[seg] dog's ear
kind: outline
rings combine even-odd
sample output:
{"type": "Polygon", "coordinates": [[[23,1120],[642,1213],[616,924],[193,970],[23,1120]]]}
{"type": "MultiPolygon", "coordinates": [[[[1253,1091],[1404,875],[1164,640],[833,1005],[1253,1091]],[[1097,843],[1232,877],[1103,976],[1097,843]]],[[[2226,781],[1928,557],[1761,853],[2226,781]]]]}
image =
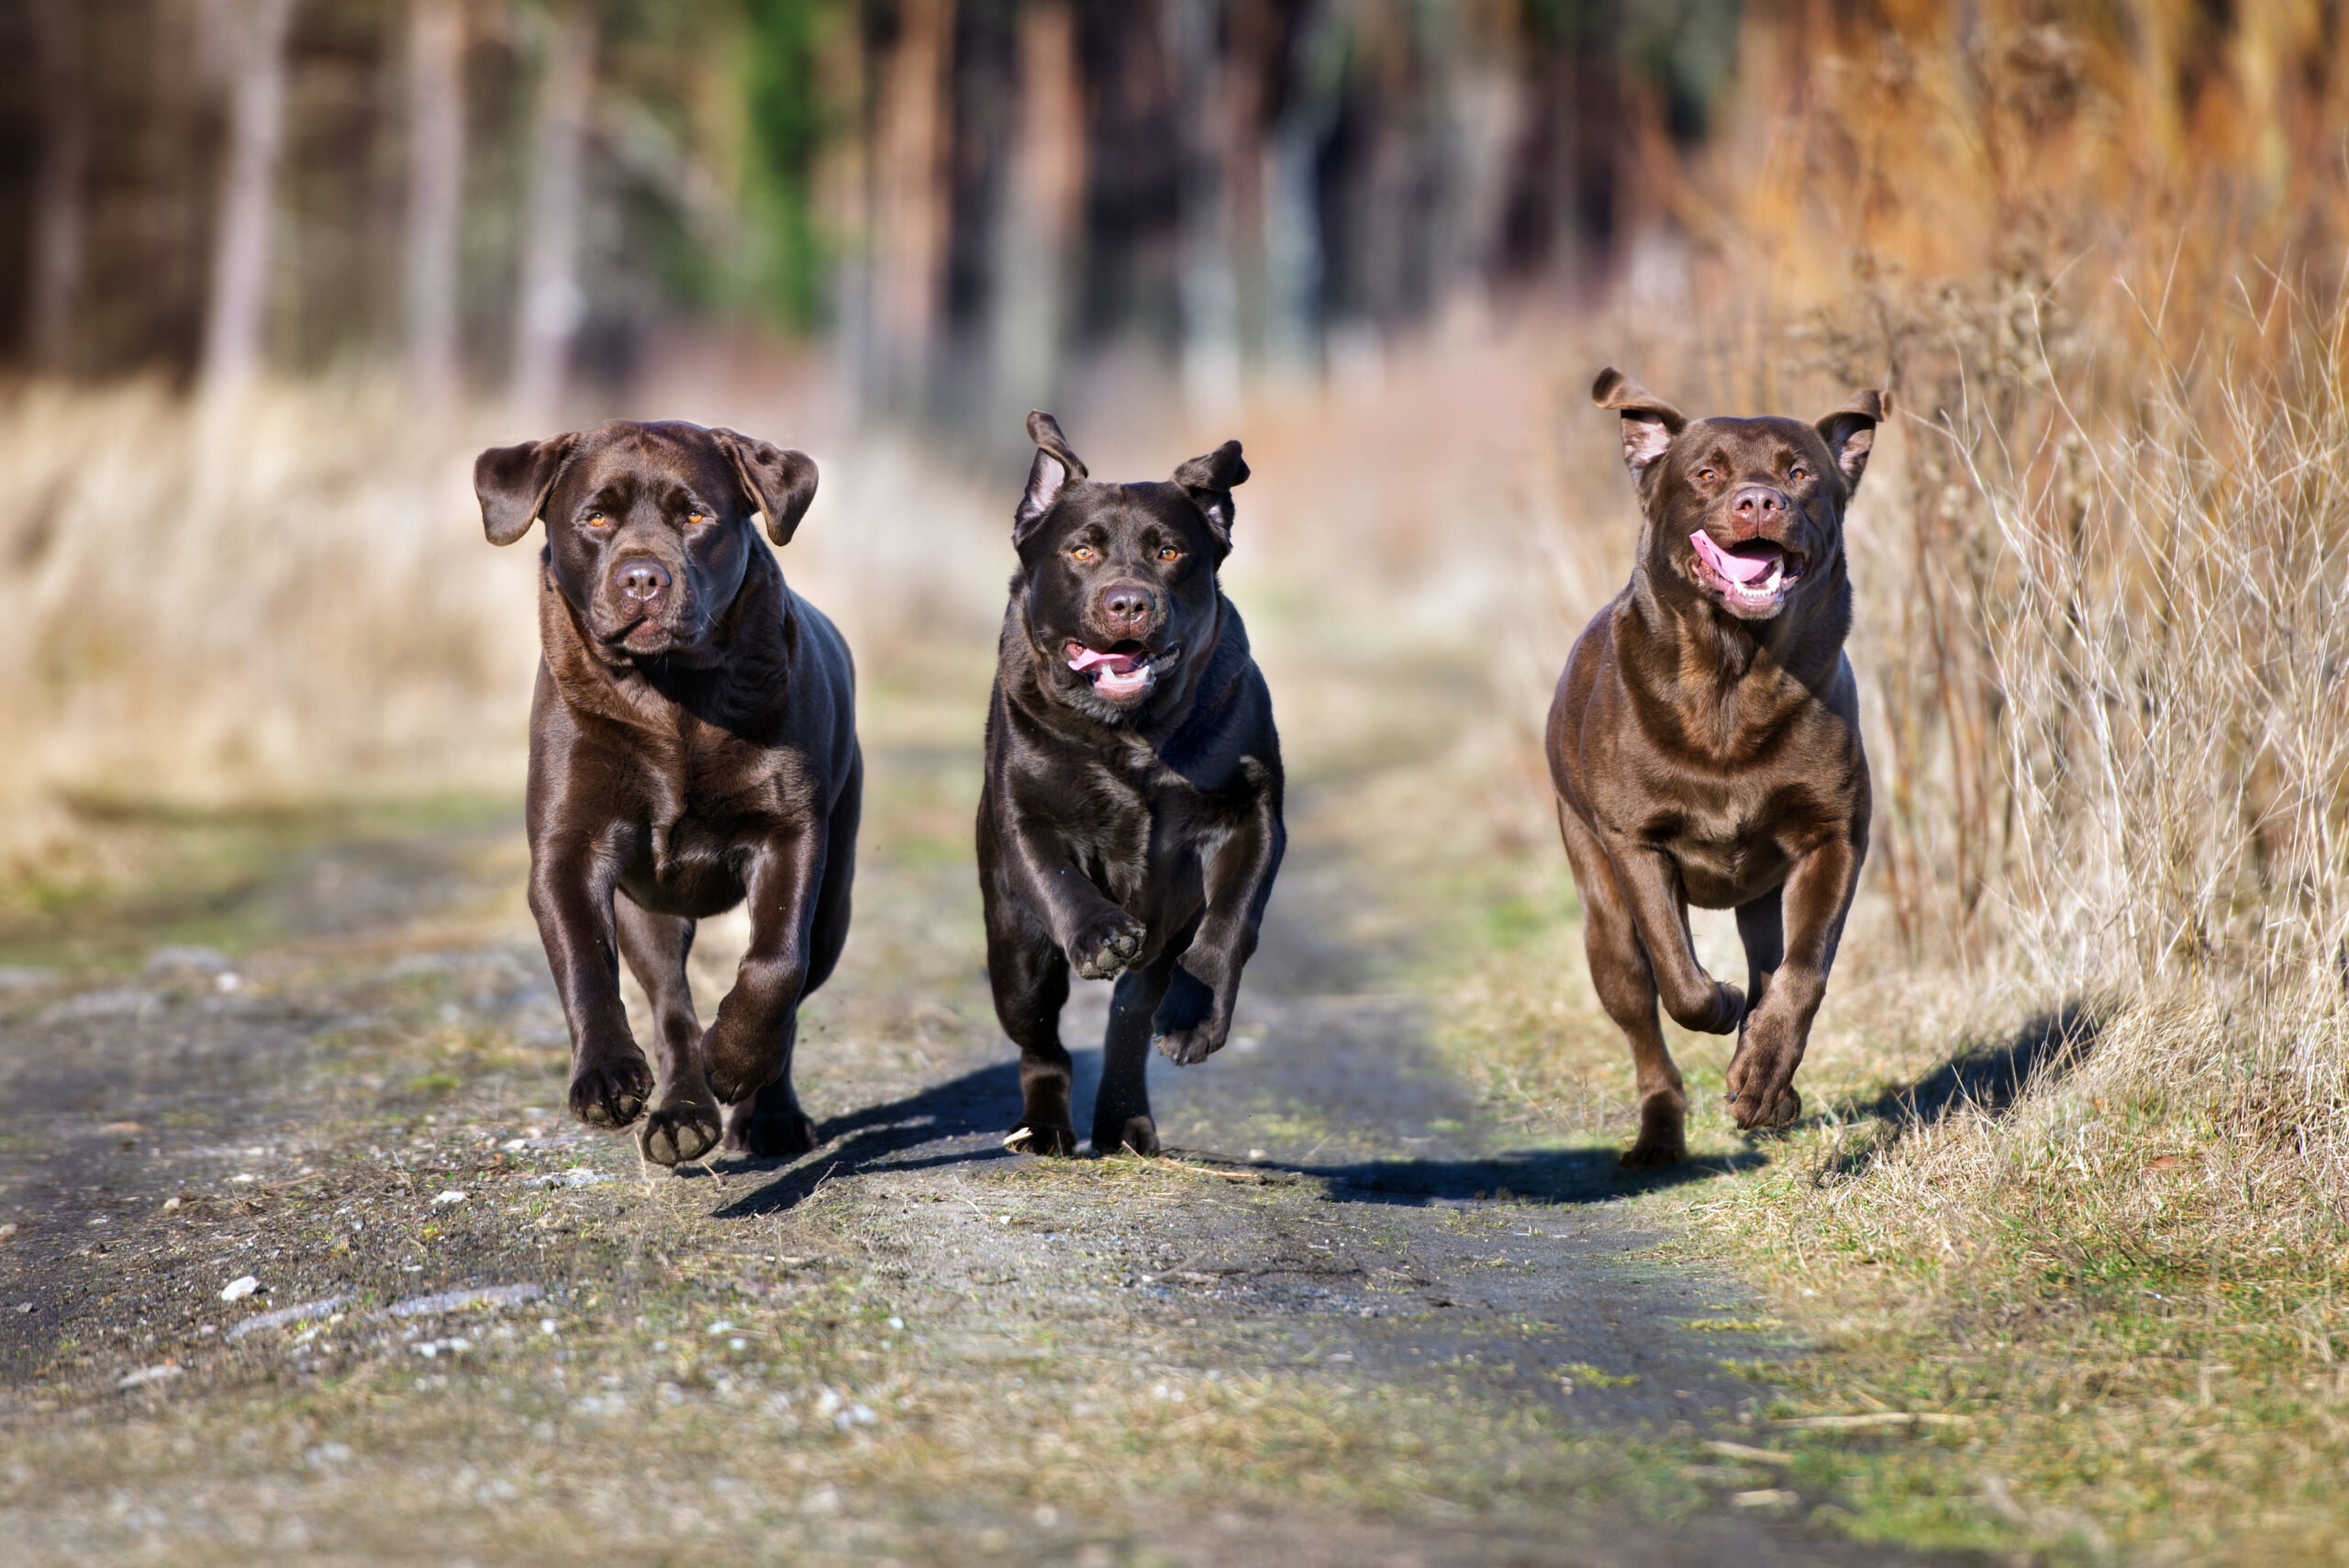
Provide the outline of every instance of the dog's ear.
{"type": "Polygon", "coordinates": [[[1655,462],[1662,457],[1687,426],[1687,418],[1677,409],[1610,366],[1600,373],[1592,386],[1592,399],[1599,407],[1620,410],[1623,457],[1635,480],[1643,483],[1655,462]]]}
{"type": "Polygon", "coordinates": [[[1040,410],[1029,413],[1025,428],[1038,450],[1031,463],[1026,487],[1015,511],[1014,547],[1024,543],[1038,521],[1048,513],[1068,484],[1088,478],[1089,469],[1074,452],[1052,415],[1040,410]]]}
{"type": "Polygon", "coordinates": [[[1183,462],[1173,473],[1173,482],[1186,489],[1203,511],[1220,547],[1227,551],[1230,549],[1234,510],[1230,490],[1249,478],[1250,471],[1242,457],[1240,441],[1229,439],[1212,452],[1183,462]]]}
{"type": "Polygon", "coordinates": [[[541,440],[487,450],[477,457],[473,471],[473,483],[487,539],[495,545],[506,546],[520,539],[538,518],[547,495],[580,437],[576,431],[541,440]]]}
{"type": "Polygon", "coordinates": [[[723,428],[713,428],[709,433],[727,453],[738,475],[745,495],[756,506],[768,537],[778,546],[788,543],[817,493],[818,479],[817,465],[805,452],[781,448],[723,428]]]}
{"type": "Polygon", "coordinates": [[[1837,409],[1819,419],[1815,426],[1844,479],[1848,495],[1855,492],[1867,465],[1877,425],[1887,415],[1887,399],[1881,392],[1872,389],[1859,393],[1837,409]]]}

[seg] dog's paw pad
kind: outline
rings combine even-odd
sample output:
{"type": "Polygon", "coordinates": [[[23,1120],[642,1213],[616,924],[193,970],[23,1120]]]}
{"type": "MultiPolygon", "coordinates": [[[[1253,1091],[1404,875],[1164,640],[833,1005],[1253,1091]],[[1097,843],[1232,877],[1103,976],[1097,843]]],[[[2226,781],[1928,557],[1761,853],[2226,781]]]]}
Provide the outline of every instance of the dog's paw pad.
{"type": "Polygon", "coordinates": [[[1072,944],[1069,958],[1080,977],[1086,979],[1109,979],[1120,973],[1140,953],[1146,936],[1145,929],[1119,912],[1097,923],[1072,944]]]}
{"type": "Polygon", "coordinates": [[[639,1148],[644,1158],[655,1163],[672,1167],[700,1159],[718,1145],[721,1136],[720,1119],[714,1106],[690,1104],[654,1109],[647,1115],[638,1132],[639,1148]]]}
{"type": "Polygon", "coordinates": [[[1152,1044],[1165,1057],[1178,1065],[1188,1066],[1201,1063],[1223,1043],[1208,1026],[1202,1026],[1155,1036],[1152,1044]]]}
{"type": "Polygon", "coordinates": [[[626,1129],[637,1119],[654,1088],[649,1066],[640,1059],[624,1059],[584,1068],[575,1074],[569,1089],[569,1102],[573,1114],[584,1124],[605,1129],[626,1129]]]}

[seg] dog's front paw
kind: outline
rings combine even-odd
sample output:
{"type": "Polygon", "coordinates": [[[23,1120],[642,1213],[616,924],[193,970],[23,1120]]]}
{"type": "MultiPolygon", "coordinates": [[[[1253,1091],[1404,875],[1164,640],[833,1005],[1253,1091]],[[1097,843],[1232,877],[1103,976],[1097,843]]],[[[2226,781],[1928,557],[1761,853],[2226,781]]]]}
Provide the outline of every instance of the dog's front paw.
{"type": "Polygon", "coordinates": [[[698,1160],[719,1143],[723,1133],[718,1106],[702,1101],[685,1100],[656,1106],[648,1112],[637,1133],[640,1149],[644,1158],[657,1164],[671,1167],[698,1160]]]}
{"type": "Polygon", "coordinates": [[[1181,1066],[1194,1065],[1203,1062],[1225,1043],[1227,1030],[1223,1021],[1212,1018],[1196,1026],[1153,1036],[1152,1046],[1169,1060],[1181,1066]]]}
{"type": "Polygon", "coordinates": [[[718,1100],[729,1106],[753,1099],[776,1077],[780,1053],[771,1042],[750,1045],[729,1044],[715,1024],[704,1036],[704,1058],[707,1081],[718,1100]]]}
{"type": "Polygon", "coordinates": [[[1072,1157],[1077,1151],[1077,1140],[1073,1126],[1064,1121],[1053,1122],[1040,1118],[1031,1122],[1024,1122],[1004,1139],[1003,1147],[1009,1151],[1044,1156],[1072,1157]]]}
{"type": "Polygon", "coordinates": [[[1201,1062],[1225,1043],[1230,1020],[1228,1009],[1219,1006],[1215,991],[1181,964],[1174,968],[1167,989],[1154,1012],[1152,1024],[1153,1046],[1172,1061],[1186,1067],[1201,1062]]]}
{"type": "Polygon", "coordinates": [[[575,1069],[569,1091],[569,1103],[573,1115],[589,1126],[609,1129],[623,1129],[637,1120],[653,1089],[653,1075],[641,1053],[631,1051],[581,1062],[575,1069]]]}
{"type": "Polygon", "coordinates": [[[1747,1130],[1784,1128],[1800,1117],[1802,1099],[1791,1084],[1803,1053],[1798,1046],[1787,1040],[1766,1016],[1748,1020],[1727,1072],[1728,1104],[1738,1128],[1747,1130]]]}
{"type": "Polygon", "coordinates": [[[1145,929],[1121,910],[1110,909],[1087,922],[1070,944],[1067,957],[1081,979],[1109,979],[1119,974],[1140,952],[1146,937],[1145,929]]]}

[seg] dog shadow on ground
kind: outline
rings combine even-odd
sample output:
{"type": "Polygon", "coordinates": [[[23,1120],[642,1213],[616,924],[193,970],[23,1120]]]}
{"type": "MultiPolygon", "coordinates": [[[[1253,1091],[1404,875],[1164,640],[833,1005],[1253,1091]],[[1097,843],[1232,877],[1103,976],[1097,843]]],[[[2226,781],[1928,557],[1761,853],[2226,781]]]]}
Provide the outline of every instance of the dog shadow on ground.
{"type": "Polygon", "coordinates": [[[2105,1018],[2086,1000],[2074,998],[2030,1018],[2007,1040],[1992,1043],[1973,1043],[1926,1075],[1866,1100],[1845,1102],[1818,1119],[1842,1122],[1875,1121],[1882,1130],[1862,1147],[1838,1153],[1821,1171],[1823,1176],[1854,1175],[1886,1156],[1905,1138],[1969,1108],[1993,1118],[2004,1117],[2035,1084],[2058,1080],[2075,1071],[2094,1052],[2105,1018]]]}
{"type": "MultiPolygon", "coordinates": [[[[1017,1115],[1020,1094],[1017,1061],[1008,1061],[972,1071],[901,1098],[857,1109],[818,1124],[819,1150],[796,1161],[740,1159],[722,1167],[727,1175],[773,1174],[773,1179],[715,1211],[716,1218],[739,1218],[787,1211],[803,1202],[828,1180],[884,1169],[913,1170],[1016,1158],[998,1144],[1017,1115]]],[[[1711,1178],[1766,1163],[1768,1155],[1755,1151],[1688,1160],[1662,1172],[1625,1172],[1612,1145],[1579,1149],[1508,1151],[1478,1157],[1381,1159],[1341,1163],[1255,1160],[1244,1164],[1205,1151],[1168,1151],[1173,1156],[1230,1170],[1290,1174],[1326,1183],[1330,1201],[1410,1206],[1488,1199],[1552,1204],[1599,1204],[1658,1187],[1711,1178]]],[[[676,1173],[688,1181],[711,1179],[703,1167],[683,1166],[676,1173]]],[[[1085,1073],[1079,1071],[1077,1104],[1089,1104],[1085,1073]]]]}
{"type": "Polygon", "coordinates": [[[1766,1164],[1769,1157],[1759,1150],[1689,1159],[1660,1171],[1631,1172],[1621,1167],[1619,1148],[1612,1144],[1569,1150],[1509,1151],[1480,1158],[1376,1160],[1341,1165],[1280,1167],[1330,1183],[1330,1201],[1417,1207],[1442,1201],[1495,1200],[1554,1205],[1603,1204],[1651,1190],[1705,1180],[1766,1164]]]}
{"type": "MultiPolygon", "coordinates": [[[[818,1123],[818,1151],[795,1161],[744,1159],[728,1162],[728,1173],[775,1173],[774,1180],[716,1211],[716,1218],[735,1219],[795,1208],[826,1181],[880,1168],[909,1170],[1014,1158],[996,1142],[1009,1129],[1021,1099],[1017,1060],[987,1065],[893,1101],[867,1106],[818,1123]],[[988,1135],[986,1144],[974,1148],[968,1140],[988,1135]]],[[[701,1179],[706,1173],[692,1167],[679,1167],[678,1174],[701,1179]]]]}

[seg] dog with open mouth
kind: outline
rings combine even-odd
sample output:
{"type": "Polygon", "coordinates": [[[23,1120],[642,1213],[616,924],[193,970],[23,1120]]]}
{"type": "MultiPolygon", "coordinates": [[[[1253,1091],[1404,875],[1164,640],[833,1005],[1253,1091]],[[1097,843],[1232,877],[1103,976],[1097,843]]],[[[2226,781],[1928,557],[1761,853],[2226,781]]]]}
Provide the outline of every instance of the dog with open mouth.
{"type": "Polygon", "coordinates": [[[1853,670],[1842,648],[1853,619],[1842,524],[1885,412],[1881,393],[1865,391],[1812,424],[1784,417],[1692,419],[1611,368],[1594,384],[1594,401],[1620,414],[1623,456],[1637,485],[1643,517],[1631,580],[1575,642],[1549,714],[1546,748],[1562,831],[1583,907],[1586,957],[1599,1001],[1629,1039],[1635,1068],[1640,1125],[1626,1166],[1659,1169],[1685,1157],[1686,1095],[1658,1024],[1658,1005],[1687,1029],[1739,1035],[1728,1071],[1729,1106],[1741,1129],[1787,1126],[1801,1113],[1793,1081],[1827,982],[1867,846],[1871,797],[1853,670]],[[1746,989],[1713,981],[1693,955],[1687,909],[1733,908],[1748,967],[1746,989]]]}
{"type": "Polygon", "coordinates": [[[1179,465],[1169,483],[1095,483],[1048,413],[1027,421],[1036,450],[1014,520],[1017,555],[988,715],[976,840],[991,983],[1000,1024],[1021,1051],[1022,1118],[1007,1145],[1042,1154],[1074,1153],[1070,1058],[1058,1035],[1071,975],[1116,981],[1090,1138],[1097,1152],[1160,1151],[1144,1075],[1152,1046],[1182,1066],[1200,1062],[1226,1042],[1239,985],[1285,849],[1282,767],[1268,691],[1217,574],[1232,544],[1233,489],[1250,475],[1238,440],[1179,465]]]}

